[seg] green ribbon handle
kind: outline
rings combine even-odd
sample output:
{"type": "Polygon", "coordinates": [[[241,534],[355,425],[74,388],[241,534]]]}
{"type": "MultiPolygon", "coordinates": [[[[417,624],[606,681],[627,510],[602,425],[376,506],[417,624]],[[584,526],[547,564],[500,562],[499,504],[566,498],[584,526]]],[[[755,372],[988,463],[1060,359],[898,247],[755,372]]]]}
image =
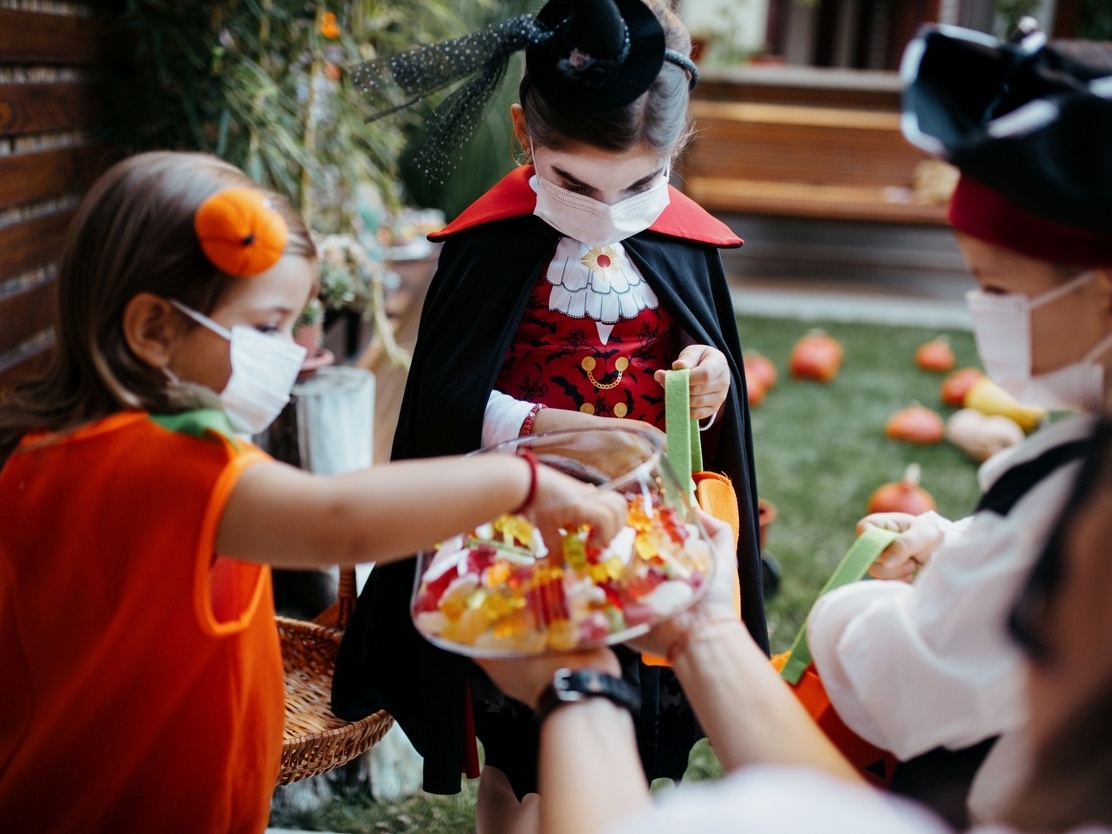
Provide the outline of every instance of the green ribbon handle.
{"type": "Polygon", "coordinates": [[[694,484],[690,477],[692,473],[703,470],[701,443],[697,421],[690,417],[689,369],[665,370],[665,423],[667,448],[666,456],[672,469],[681,482],[686,478],[688,494],[694,496],[694,484]]]}
{"type": "MultiPolygon", "coordinates": [[[[899,534],[893,531],[874,527],[867,527],[850,548],[820,592],[820,597],[836,588],[861,580],[865,575],[869,567],[899,534]]],[[[795,637],[787,660],[780,674],[783,679],[794,685],[798,683],[807,667],[812,663],[812,657],[807,641],[807,621],[795,637]]]]}

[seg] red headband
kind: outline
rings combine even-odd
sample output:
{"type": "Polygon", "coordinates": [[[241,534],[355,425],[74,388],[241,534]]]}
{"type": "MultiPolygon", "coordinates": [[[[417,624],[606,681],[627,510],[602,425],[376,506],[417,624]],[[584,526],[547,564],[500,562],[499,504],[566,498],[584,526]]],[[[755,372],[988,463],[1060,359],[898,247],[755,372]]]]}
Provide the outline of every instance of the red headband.
{"type": "Polygon", "coordinates": [[[948,218],[954,228],[981,240],[1008,248],[1027,256],[1056,264],[1095,267],[1112,265],[1112,237],[1054,221],[1032,213],[1011,202],[998,192],[975,180],[962,175],[951,199],[948,218]]]}

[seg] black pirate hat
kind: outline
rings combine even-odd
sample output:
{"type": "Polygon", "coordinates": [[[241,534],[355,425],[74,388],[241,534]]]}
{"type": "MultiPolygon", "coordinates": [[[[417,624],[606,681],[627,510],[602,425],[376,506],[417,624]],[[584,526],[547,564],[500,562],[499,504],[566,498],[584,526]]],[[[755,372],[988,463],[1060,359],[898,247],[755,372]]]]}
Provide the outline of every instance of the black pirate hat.
{"type": "Polygon", "coordinates": [[[991,190],[1025,212],[1064,227],[1088,231],[1112,251],[1112,49],[1096,44],[1048,43],[1040,31],[1029,32],[1009,43],[981,33],[940,24],[924,27],[906,49],[901,68],[904,84],[902,124],[905,136],[916,146],[957,166],[965,178],[991,190]]]}

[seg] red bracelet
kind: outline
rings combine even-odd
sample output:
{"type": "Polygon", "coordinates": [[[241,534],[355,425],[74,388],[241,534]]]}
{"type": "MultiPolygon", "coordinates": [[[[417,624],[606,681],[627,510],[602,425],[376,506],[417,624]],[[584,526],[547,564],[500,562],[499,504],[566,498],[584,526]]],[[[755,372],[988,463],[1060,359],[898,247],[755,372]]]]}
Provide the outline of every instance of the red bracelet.
{"type": "Polygon", "coordinates": [[[524,437],[529,435],[533,432],[533,427],[536,416],[541,409],[546,407],[542,404],[535,404],[530,411],[522,423],[519,433],[519,437],[524,437]]]}
{"type": "Polygon", "coordinates": [[[524,499],[518,507],[511,511],[511,514],[519,514],[525,511],[533,502],[536,496],[538,473],[537,469],[538,465],[537,459],[532,451],[528,449],[524,449],[518,455],[525,459],[529,465],[530,469],[530,481],[528,490],[524,499]]]}

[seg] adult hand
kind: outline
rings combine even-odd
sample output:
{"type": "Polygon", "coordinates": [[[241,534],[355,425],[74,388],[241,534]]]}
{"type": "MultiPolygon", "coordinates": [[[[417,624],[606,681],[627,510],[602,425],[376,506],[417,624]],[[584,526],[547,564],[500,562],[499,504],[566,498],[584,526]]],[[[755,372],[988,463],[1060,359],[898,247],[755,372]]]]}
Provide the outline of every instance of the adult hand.
{"type": "Polygon", "coordinates": [[[881,554],[868,570],[869,574],[878,579],[910,582],[921,568],[927,564],[933,552],[943,539],[943,532],[930,518],[903,513],[892,512],[870,514],[861,519],[855,527],[859,535],[868,527],[876,527],[900,534],[881,554]]]}
{"type": "Polygon", "coordinates": [[[538,528],[547,546],[555,553],[559,553],[562,540],[560,529],[575,530],[587,524],[595,537],[604,542],[610,541],[624,525],[628,512],[628,503],[621,494],[613,490],[603,490],[546,466],[538,464],[537,469],[536,492],[525,513],[538,528]]]}
{"type": "MultiPolygon", "coordinates": [[[[729,391],[731,380],[729,366],[725,356],[721,351],[707,345],[690,345],[682,350],[679,356],[672,364],[672,370],[691,369],[689,378],[691,417],[697,420],[709,418],[716,414],[725,401],[729,391]]],[[[665,372],[661,370],[654,373],[654,379],[663,387],[665,372]]]]}
{"type": "Polygon", "coordinates": [[[617,676],[621,674],[619,662],[613,652],[603,647],[595,650],[509,659],[477,659],[476,663],[481,667],[502,692],[535,710],[539,696],[552,680],[556,671],[562,668],[583,669],[593,669],[617,676]]]}
{"type": "Polygon", "coordinates": [[[711,538],[715,567],[710,586],[705,594],[691,608],[663,623],[645,635],[630,641],[630,645],[640,651],[667,657],[670,649],[683,642],[690,633],[707,623],[740,620],[735,606],[734,593],[737,569],[737,561],[731,526],[697,510],[698,520],[711,538]]]}

